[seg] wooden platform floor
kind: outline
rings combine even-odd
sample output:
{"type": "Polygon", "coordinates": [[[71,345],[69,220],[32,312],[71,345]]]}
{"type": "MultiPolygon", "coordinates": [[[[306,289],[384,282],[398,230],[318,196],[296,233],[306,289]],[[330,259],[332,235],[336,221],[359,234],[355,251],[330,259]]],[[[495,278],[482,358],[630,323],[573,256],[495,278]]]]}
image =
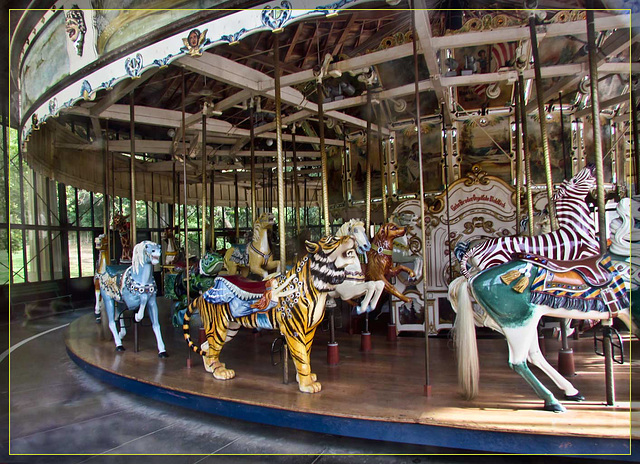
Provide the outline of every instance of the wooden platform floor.
{"type": "MultiPolygon", "coordinates": [[[[274,414],[283,413],[283,426],[296,427],[296,418],[288,422],[286,412],[341,419],[366,421],[357,424],[419,425],[441,427],[452,433],[461,432],[461,448],[496,451],[495,447],[473,442],[476,438],[464,435],[462,431],[472,431],[505,434],[524,434],[531,438],[556,437],[556,444],[537,452],[554,452],[581,453],[581,447],[573,447],[574,440],[612,440],[611,450],[628,453],[630,440],[640,438],[637,413],[631,428],[631,405],[637,410],[637,400],[631,401],[631,364],[615,365],[616,406],[605,406],[604,359],[594,354],[592,338],[570,341],[574,350],[577,375],[571,380],[587,399],[583,403],[564,402],[568,412],[559,414],[543,411],[541,403],[526,382],[508,368],[506,343],[501,339],[482,339],[478,342],[481,368],[480,394],[474,401],[465,401],[458,393],[452,339],[435,337],[429,340],[432,394],[425,397],[424,338],[401,337],[395,342],[388,342],[384,335],[373,335],[373,350],[367,353],[360,352],[360,336],[338,333],[340,364],[330,367],[326,361],[327,332],[318,331],[312,353],[312,367],[323,387],[319,394],[303,394],[298,391],[293,363],[289,364],[289,384],[282,383],[282,366],[271,366],[270,347],[277,333],[266,331],[256,335],[244,328],[222,351],[222,360],[237,373],[236,379],[219,382],[205,371],[200,357],[192,354],[193,367],[187,368],[187,349],[180,330],[164,322],[164,338],[170,357],[161,361],[158,357],[151,327],[140,327],[140,352],[134,353],[132,328],[124,339],[125,352],[117,353],[112,342],[89,314],[70,324],[66,338],[67,348],[72,358],[87,368],[125,379],[127,385],[144,385],[168,390],[178,404],[183,393],[186,407],[193,407],[191,395],[218,400],[215,412],[225,415],[224,404],[259,407],[274,414]]],[[[547,358],[556,366],[559,343],[555,340],[546,340],[547,358]]],[[[533,372],[560,399],[562,394],[542,372],[532,367],[533,372]]],[[[640,352],[640,343],[625,338],[625,350],[640,352]]],[[[446,441],[440,446],[449,446],[456,440],[446,441]]],[[[398,441],[413,441],[409,438],[397,437],[398,441]]],[[[192,334],[197,341],[197,330],[192,328],[192,334]]],[[[264,417],[255,417],[258,422],[265,422],[264,417]]],[[[365,434],[354,431],[353,436],[365,434]]]]}

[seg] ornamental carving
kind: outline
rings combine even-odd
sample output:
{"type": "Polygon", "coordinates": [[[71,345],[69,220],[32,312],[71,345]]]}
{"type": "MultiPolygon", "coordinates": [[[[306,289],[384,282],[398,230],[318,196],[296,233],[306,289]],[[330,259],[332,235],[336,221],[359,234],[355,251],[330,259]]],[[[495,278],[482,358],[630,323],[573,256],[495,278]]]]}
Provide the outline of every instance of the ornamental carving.
{"type": "Polygon", "coordinates": [[[516,17],[512,15],[490,13],[479,16],[469,18],[460,29],[454,30],[447,30],[445,35],[450,35],[469,32],[487,31],[504,27],[524,25],[527,22],[525,18],[516,17]]]}
{"type": "Polygon", "coordinates": [[[467,173],[467,177],[464,181],[464,186],[471,186],[476,184],[481,185],[489,185],[490,181],[486,172],[481,169],[479,165],[473,165],[471,172],[467,173]]]}

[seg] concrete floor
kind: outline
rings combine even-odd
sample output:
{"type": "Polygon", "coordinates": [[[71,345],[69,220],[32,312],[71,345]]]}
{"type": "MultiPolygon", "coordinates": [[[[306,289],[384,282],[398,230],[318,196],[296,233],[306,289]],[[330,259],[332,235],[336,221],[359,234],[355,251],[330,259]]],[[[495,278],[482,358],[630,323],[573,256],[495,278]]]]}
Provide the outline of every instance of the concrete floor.
{"type": "MultiPolygon", "coordinates": [[[[269,426],[188,411],[118,390],[91,377],[74,364],[66,354],[63,337],[65,326],[74,319],[91,311],[85,309],[27,322],[11,322],[10,329],[12,352],[10,358],[4,353],[1,358],[0,461],[14,463],[155,463],[188,464],[222,462],[306,463],[310,464],[343,463],[495,463],[525,462],[536,463],[575,463],[575,458],[535,456],[472,456],[452,455],[457,450],[348,438],[269,426]],[[11,371],[11,385],[9,390],[9,362],[11,371]]],[[[9,324],[0,325],[0,340],[8,340],[9,324]]]]}

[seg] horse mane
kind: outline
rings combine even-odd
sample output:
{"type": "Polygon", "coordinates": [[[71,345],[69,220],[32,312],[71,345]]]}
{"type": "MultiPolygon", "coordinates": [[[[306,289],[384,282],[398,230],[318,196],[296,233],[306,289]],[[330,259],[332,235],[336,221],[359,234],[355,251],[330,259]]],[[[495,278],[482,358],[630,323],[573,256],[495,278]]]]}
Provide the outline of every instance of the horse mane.
{"type": "Polygon", "coordinates": [[[135,245],[133,249],[132,258],[132,269],[134,273],[137,273],[142,265],[144,264],[144,249],[146,245],[154,242],[148,241],[150,240],[145,240],[135,245]]]}
{"type": "Polygon", "coordinates": [[[355,218],[346,222],[340,227],[336,233],[336,237],[341,237],[346,235],[350,235],[350,231],[355,227],[361,224],[364,228],[364,223],[361,219],[357,218],[355,218]]]}

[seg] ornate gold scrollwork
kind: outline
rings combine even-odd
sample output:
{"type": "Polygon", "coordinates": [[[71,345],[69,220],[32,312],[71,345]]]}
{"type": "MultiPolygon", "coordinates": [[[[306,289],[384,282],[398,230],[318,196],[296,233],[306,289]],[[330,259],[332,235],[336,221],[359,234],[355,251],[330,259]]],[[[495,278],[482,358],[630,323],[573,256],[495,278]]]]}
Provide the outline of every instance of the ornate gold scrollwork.
{"type": "Polygon", "coordinates": [[[475,217],[470,221],[464,223],[465,228],[463,232],[464,235],[468,235],[472,234],[475,229],[482,228],[483,231],[487,233],[494,233],[495,230],[493,226],[493,221],[486,220],[481,216],[475,217]]]}
{"type": "Polygon", "coordinates": [[[476,184],[483,185],[487,185],[490,183],[490,179],[487,178],[487,173],[481,169],[479,165],[473,165],[471,171],[467,174],[467,178],[463,181],[465,186],[471,186],[476,184]]]}

